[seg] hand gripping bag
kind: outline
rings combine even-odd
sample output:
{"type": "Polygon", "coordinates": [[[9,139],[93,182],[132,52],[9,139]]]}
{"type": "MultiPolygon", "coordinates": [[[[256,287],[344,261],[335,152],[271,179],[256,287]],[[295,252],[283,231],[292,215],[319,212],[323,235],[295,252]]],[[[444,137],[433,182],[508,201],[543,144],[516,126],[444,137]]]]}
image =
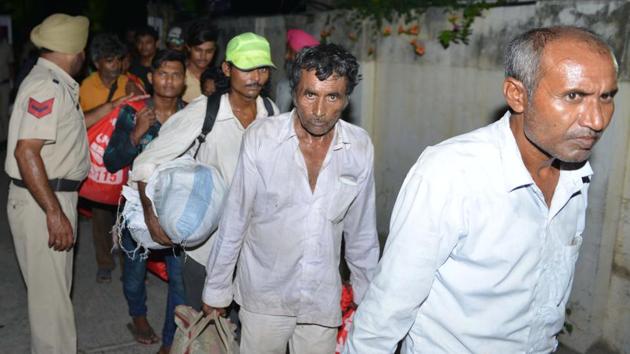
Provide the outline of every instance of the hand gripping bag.
{"type": "MultiPolygon", "coordinates": [[[[217,227],[221,214],[225,197],[227,193],[227,186],[215,167],[199,163],[188,154],[163,164],[157,168],[149,179],[145,191],[147,196],[152,202],[154,211],[160,224],[173,243],[186,247],[194,247],[207,240],[217,227]]],[[[160,249],[169,248],[153,241],[145,224],[143,211],[137,191],[125,186],[122,191],[126,199],[126,203],[122,213],[126,224],[138,245],[148,249],[160,249]]]]}
{"type": "Polygon", "coordinates": [[[227,190],[226,184],[218,171],[215,167],[198,162],[189,155],[185,155],[177,159],[166,163],[158,167],[147,183],[146,192],[147,196],[152,202],[161,226],[172,241],[185,247],[194,247],[205,241],[218,226],[227,190]]]}
{"type": "Polygon", "coordinates": [[[204,316],[203,312],[198,312],[189,306],[182,305],[178,305],[175,310],[175,322],[177,326],[170,352],[172,354],[239,354],[239,347],[237,342],[234,337],[234,332],[235,326],[226,319],[216,315],[216,312],[211,315],[204,316]]]}

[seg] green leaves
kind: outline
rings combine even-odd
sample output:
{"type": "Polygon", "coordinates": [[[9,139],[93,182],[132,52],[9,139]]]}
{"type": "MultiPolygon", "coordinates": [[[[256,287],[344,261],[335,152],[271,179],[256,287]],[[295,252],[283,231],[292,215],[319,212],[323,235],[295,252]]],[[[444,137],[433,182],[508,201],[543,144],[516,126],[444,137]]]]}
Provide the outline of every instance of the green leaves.
{"type": "MultiPolygon", "coordinates": [[[[365,19],[374,21],[376,28],[383,28],[384,24],[392,24],[400,18],[404,20],[410,20],[415,17],[417,18],[431,7],[443,7],[448,15],[449,28],[440,32],[437,39],[446,50],[451,44],[468,44],[472,31],[471,27],[475,20],[483,15],[483,11],[493,7],[504,5],[509,0],[499,0],[489,3],[484,0],[469,0],[465,1],[457,0],[337,0],[338,7],[353,10],[356,15],[356,21],[359,23],[365,19]]],[[[384,35],[389,36],[391,32],[384,31],[384,35]]]]}

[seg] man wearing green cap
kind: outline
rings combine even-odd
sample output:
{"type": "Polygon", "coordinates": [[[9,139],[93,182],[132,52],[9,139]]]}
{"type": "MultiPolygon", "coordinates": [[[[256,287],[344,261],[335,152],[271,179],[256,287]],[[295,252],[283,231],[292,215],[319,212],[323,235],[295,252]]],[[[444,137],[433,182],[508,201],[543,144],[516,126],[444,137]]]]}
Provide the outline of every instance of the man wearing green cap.
{"type": "Polygon", "coordinates": [[[20,86],[10,121],[5,169],[11,180],[9,190],[7,210],[9,222],[21,271],[27,287],[32,353],[65,354],[77,352],[75,321],[70,295],[72,282],[73,248],[76,232],[78,187],[89,171],[88,148],[84,117],[79,104],[79,84],[72,78],[81,68],[84,58],[84,48],[87,42],[89,21],[84,17],[53,14],[33,29],[30,36],[31,40],[40,50],[40,58],[20,86]]]}
{"type": "MultiPolygon", "coordinates": [[[[217,167],[227,185],[231,182],[238,159],[242,137],[245,130],[254,120],[277,114],[279,110],[271,100],[260,96],[261,90],[270,78],[270,69],[275,67],[271,59],[269,42],[264,38],[253,33],[243,33],[233,38],[228,42],[225,61],[222,65],[223,73],[229,78],[230,86],[228,92],[219,93],[219,105],[214,126],[199,149],[196,160],[217,167]]],[[[134,160],[134,168],[130,176],[130,183],[137,186],[143,201],[145,220],[154,240],[162,244],[170,244],[170,240],[159,225],[152,209],[151,203],[144,193],[146,182],[159,165],[172,160],[181,154],[195,141],[202,129],[209,99],[202,95],[192,101],[183,109],[170,118],[168,123],[161,128],[160,135],[134,160]]],[[[200,310],[202,305],[201,296],[205,274],[205,267],[212,245],[212,236],[208,241],[193,249],[187,249],[184,267],[184,282],[188,304],[200,310]]],[[[194,146],[186,152],[192,155],[198,148],[194,146]]]]}

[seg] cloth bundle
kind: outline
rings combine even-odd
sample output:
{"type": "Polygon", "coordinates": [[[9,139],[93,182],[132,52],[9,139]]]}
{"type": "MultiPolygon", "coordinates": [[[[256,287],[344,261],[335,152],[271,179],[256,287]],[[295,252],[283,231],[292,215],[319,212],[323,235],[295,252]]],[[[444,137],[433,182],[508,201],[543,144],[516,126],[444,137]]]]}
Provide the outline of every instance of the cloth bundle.
{"type": "MultiPolygon", "coordinates": [[[[227,193],[227,187],[216,168],[198,162],[190,156],[186,155],[163,164],[158,167],[150,178],[145,191],[147,196],[151,201],[155,212],[161,226],[173,243],[186,247],[193,247],[207,240],[218,225],[224,200],[227,193]]],[[[132,236],[138,244],[146,249],[163,249],[168,247],[159,244],[152,240],[144,220],[144,215],[138,192],[126,185],[123,189],[123,196],[127,199],[122,214],[124,221],[132,236]]]]}

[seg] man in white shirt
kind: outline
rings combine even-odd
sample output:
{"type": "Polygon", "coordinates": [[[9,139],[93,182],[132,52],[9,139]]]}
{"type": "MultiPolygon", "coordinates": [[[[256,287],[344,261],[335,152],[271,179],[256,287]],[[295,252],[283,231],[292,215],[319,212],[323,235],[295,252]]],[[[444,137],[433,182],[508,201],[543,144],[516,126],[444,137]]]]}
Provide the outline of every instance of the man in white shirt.
{"type": "Polygon", "coordinates": [[[345,258],[350,268],[355,304],[360,302],[373,273],[379,254],[375,217],[373,162],[373,148],[370,138],[364,130],[339,119],[359,78],[356,58],[339,46],[330,44],[307,48],[298,54],[290,77],[295,107],[293,111],[254,123],[245,134],[237,167],[207,267],[207,276],[203,296],[205,313],[223,312],[233,299],[240,305],[241,333],[241,353],[272,354],[285,354],[288,345],[291,353],[334,353],[338,327],[341,323],[340,297],[341,285],[339,270],[342,234],[345,242],[345,258]]]}
{"type": "MultiPolygon", "coordinates": [[[[278,113],[277,107],[269,100],[260,96],[261,89],[269,79],[271,68],[275,67],[271,60],[270,47],[266,39],[253,33],[243,33],[231,39],[228,43],[226,53],[226,60],[222,65],[224,74],[230,78],[230,91],[222,95],[214,126],[199,149],[197,160],[216,167],[227,184],[231,182],[236,165],[244,131],[253,121],[270,115],[266,106],[270,106],[274,114],[278,113]]],[[[202,95],[195,99],[184,108],[175,114],[161,127],[159,136],[149,144],[143,152],[136,158],[130,178],[131,182],[137,182],[145,213],[145,219],[151,235],[156,242],[168,245],[171,242],[160,226],[152,209],[151,203],[144,193],[146,183],[153,172],[160,164],[173,160],[188,148],[200,134],[204,121],[208,99],[202,95]]],[[[201,296],[205,274],[205,267],[211,247],[213,236],[207,241],[193,249],[186,249],[187,258],[183,268],[184,285],[188,304],[200,310],[202,305],[201,296]]],[[[187,152],[193,154],[197,149],[196,145],[187,152]]]]}
{"type": "Polygon", "coordinates": [[[610,122],[614,109],[613,97],[617,91],[617,63],[611,50],[596,34],[574,27],[552,27],[532,30],[516,37],[507,47],[505,60],[506,70],[503,93],[511,110],[498,122],[426,149],[408,174],[394,208],[388,241],[376,275],[356,315],[344,353],[393,353],[403,336],[402,353],[549,353],[557,347],[556,334],[562,329],[566,304],[572,284],[575,263],[582,240],[591,168],[587,160],[594,145],[610,122]]]}

